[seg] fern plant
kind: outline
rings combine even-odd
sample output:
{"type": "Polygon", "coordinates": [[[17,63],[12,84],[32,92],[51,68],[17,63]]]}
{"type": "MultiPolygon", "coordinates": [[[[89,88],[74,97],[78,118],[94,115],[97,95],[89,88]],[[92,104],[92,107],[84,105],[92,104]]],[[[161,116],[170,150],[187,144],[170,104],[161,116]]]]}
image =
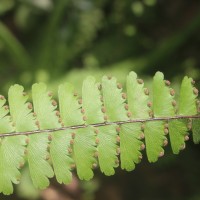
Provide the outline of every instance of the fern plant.
{"type": "Polygon", "coordinates": [[[6,195],[13,193],[13,184],[18,184],[20,180],[20,170],[26,162],[28,166],[31,178],[33,183],[36,188],[43,189],[49,185],[49,179],[55,175],[58,182],[67,184],[71,182],[72,178],[72,171],[75,167],[78,175],[81,180],[90,180],[93,176],[93,169],[99,166],[102,173],[109,176],[115,174],[115,168],[120,165],[123,170],[132,171],[142,158],[142,151],[146,146],[146,151],[149,162],[156,162],[158,158],[164,155],[164,148],[168,143],[168,132],[173,153],[178,154],[180,150],[185,149],[185,141],[189,139],[189,131],[192,130],[194,143],[199,143],[200,139],[200,117],[198,114],[199,109],[198,90],[193,86],[194,82],[192,78],[185,77],[182,82],[180,90],[179,100],[175,102],[175,92],[170,86],[170,82],[164,79],[164,75],[160,72],[156,73],[153,79],[153,90],[152,95],[149,95],[149,90],[144,87],[143,80],[137,78],[136,73],[132,72],[127,76],[126,87],[126,93],[123,93],[121,84],[118,84],[116,79],[104,76],[101,83],[96,83],[95,77],[89,77],[83,82],[82,93],[82,98],[78,98],[73,86],[68,83],[60,85],[58,89],[58,93],[59,105],[52,98],[52,93],[47,91],[46,85],[42,83],[37,83],[32,86],[32,103],[27,102],[28,96],[24,91],[23,87],[19,85],[11,86],[8,92],[8,98],[9,108],[6,104],[6,99],[0,95],[0,192],[6,195]]]}

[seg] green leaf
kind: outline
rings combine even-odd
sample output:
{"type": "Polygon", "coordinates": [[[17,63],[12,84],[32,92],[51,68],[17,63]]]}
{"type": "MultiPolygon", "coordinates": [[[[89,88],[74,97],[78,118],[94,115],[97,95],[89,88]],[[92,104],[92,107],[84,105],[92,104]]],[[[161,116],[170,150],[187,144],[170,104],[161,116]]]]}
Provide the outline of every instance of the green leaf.
{"type": "Polygon", "coordinates": [[[131,118],[149,118],[149,114],[148,114],[150,109],[149,108],[147,105],[149,101],[149,96],[145,94],[144,90],[144,83],[138,83],[137,78],[137,74],[134,72],[130,72],[127,78],[126,86],[127,90],[128,104],[129,109],[132,114],[131,118]]]}
{"type": "Polygon", "coordinates": [[[187,130],[186,122],[187,120],[173,120],[169,121],[169,132],[171,144],[172,150],[174,154],[178,154],[180,150],[184,149],[185,145],[185,137],[188,133],[187,132],[188,128],[187,130]]]}
{"type": "Polygon", "coordinates": [[[169,123],[169,135],[171,143],[172,150],[174,154],[177,154],[181,151],[179,150],[183,150],[185,146],[185,137],[190,133],[186,132],[188,131],[187,124],[187,120],[184,120],[180,119],[178,120],[170,120],[169,123]]]}
{"type": "Polygon", "coordinates": [[[118,166],[117,150],[118,146],[116,143],[117,132],[116,131],[116,125],[112,125],[110,126],[100,127],[96,130],[98,130],[98,133],[97,138],[99,139],[99,143],[97,147],[99,163],[100,168],[103,173],[108,176],[112,175],[115,173],[114,168],[118,166]]]}
{"type": "Polygon", "coordinates": [[[139,163],[141,159],[142,154],[140,153],[143,143],[144,142],[140,141],[141,133],[141,123],[135,123],[133,124],[129,124],[123,125],[121,126],[120,135],[120,150],[121,168],[123,169],[127,169],[125,170],[130,171],[134,169],[135,167],[135,163],[139,163]]]}
{"type": "Polygon", "coordinates": [[[193,140],[195,144],[199,144],[200,140],[200,119],[193,119],[192,122],[192,128],[193,136],[193,140]]]}
{"type": "MultiPolygon", "coordinates": [[[[20,163],[23,163],[23,159],[22,154],[23,156],[24,152],[23,142],[18,139],[16,141],[16,138],[12,137],[8,138],[6,138],[2,140],[0,148],[0,161],[1,159],[0,168],[0,192],[3,192],[3,194],[8,195],[12,193],[13,193],[13,188],[12,183],[17,184],[18,184],[20,179],[21,175],[19,171],[20,165],[20,163]]],[[[10,130],[7,130],[10,132],[11,128],[10,130]]],[[[7,126],[8,128],[10,127],[8,126],[7,126]]]]}
{"type": "Polygon", "coordinates": [[[193,115],[197,114],[196,101],[197,94],[195,94],[193,85],[192,84],[193,79],[186,76],[185,76],[182,82],[180,92],[179,101],[179,105],[178,114],[183,115],[193,115]]]}
{"type": "Polygon", "coordinates": [[[164,81],[164,77],[163,73],[159,72],[157,72],[154,77],[153,80],[153,108],[154,116],[157,117],[161,117],[174,116],[175,114],[174,108],[172,104],[173,97],[174,96],[170,95],[170,88],[166,86],[164,81]]]}
{"type": "Polygon", "coordinates": [[[108,121],[114,121],[127,120],[128,118],[126,114],[126,110],[124,108],[125,97],[123,100],[122,96],[122,92],[121,94],[122,89],[118,89],[117,86],[116,78],[113,78],[109,79],[108,77],[104,76],[102,79],[102,85],[103,95],[104,105],[106,110],[106,114],[108,117],[108,121]]]}
{"type": "Polygon", "coordinates": [[[60,115],[65,126],[70,126],[83,124],[84,122],[82,118],[82,113],[81,115],[80,109],[81,105],[78,103],[76,95],[74,95],[74,86],[68,83],[64,83],[66,84],[61,84],[59,87],[58,93],[59,99],[59,105],[60,115]]]}
{"type": "Polygon", "coordinates": [[[69,184],[72,180],[71,166],[74,162],[72,158],[70,156],[70,152],[69,154],[68,150],[70,147],[70,142],[71,136],[69,131],[57,131],[52,137],[52,141],[50,145],[50,152],[54,170],[56,177],[57,181],[60,183],[69,184]]]}
{"type": "Polygon", "coordinates": [[[77,130],[76,133],[76,135],[74,141],[74,159],[76,163],[77,171],[77,173],[80,179],[83,180],[89,180],[94,177],[92,176],[94,175],[92,170],[93,164],[96,164],[96,160],[94,156],[95,150],[96,152],[95,141],[95,136],[94,131],[91,127],[87,127],[87,128],[77,130]]]}
{"type": "MultiPolygon", "coordinates": [[[[12,118],[13,126],[15,127],[15,131],[20,132],[24,132],[30,130],[36,130],[38,129],[35,123],[35,117],[33,116],[32,109],[32,105],[31,103],[27,103],[28,97],[29,96],[24,93],[24,89],[22,86],[18,85],[15,85],[10,87],[8,95],[10,95],[8,97],[10,109],[10,113],[12,118]]],[[[23,139],[25,142],[26,136],[19,136],[16,138],[21,139],[23,139]]]]}
{"type": "Polygon", "coordinates": [[[166,138],[163,133],[163,122],[159,121],[154,121],[150,122],[146,122],[145,124],[145,128],[144,131],[145,137],[146,149],[147,155],[149,162],[156,162],[158,159],[158,157],[163,155],[164,151],[163,147],[162,149],[163,144],[166,139],[166,138]]]}
{"type": "Polygon", "coordinates": [[[103,114],[101,110],[102,103],[100,99],[100,91],[98,90],[98,86],[99,85],[95,84],[95,78],[91,76],[84,80],[82,90],[82,96],[83,104],[82,106],[85,112],[84,114],[86,117],[86,123],[89,124],[100,123],[104,121],[103,114]],[[95,112],[95,116],[94,114],[95,112]]]}

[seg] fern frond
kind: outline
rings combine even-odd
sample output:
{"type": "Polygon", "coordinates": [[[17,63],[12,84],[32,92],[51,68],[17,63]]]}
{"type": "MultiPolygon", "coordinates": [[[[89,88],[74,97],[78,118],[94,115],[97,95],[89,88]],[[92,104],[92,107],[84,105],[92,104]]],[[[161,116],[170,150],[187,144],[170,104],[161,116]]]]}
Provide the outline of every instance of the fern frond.
{"type": "Polygon", "coordinates": [[[117,166],[121,165],[121,168],[130,171],[134,169],[136,164],[140,162],[142,158],[142,150],[146,147],[146,151],[149,162],[156,162],[158,158],[164,155],[164,147],[168,142],[167,133],[169,136],[173,153],[177,154],[181,150],[185,148],[185,141],[189,139],[189,130],[192,130],[194,143],[199,143],[200,139],[200,128],[199,101],[197,100],[198,90],[193,86],[194,82],[191,78],[185,77],[182,82],[180,90],[180,94],[178,102],[174,101],[175,92],[170,86],[170,82],[164,80],[164,76],[161,72],[157,72],[153,79],[153,91],[150,95],[148,89],[144,87],[143,80],[139,79],[136,73],[131,72],[127,77],[125,94],[121,84],[117,83],[116,78],[104,76],[101,83],[96,83],[95,78],[90,76],[83,82],[82,93],[82,98],[78,98],[73,86],[68,83],[60,85],[58,91],[58,105],[52,98],[52,93],[47,91],[46,85],[42,83],[34,84],[32,88],[32,97],[33,105],[27,102],[29,96],[23,92],[23,86],[15,85],[10,87],[8,94],[8,101],[10,109],[5,105],[6,99],[0,95],[0,192],[7,194],[11,194],[14,190],[12,184],[18,184],[20,179],[20,170],[27,161],[31,177],[34,186],[41,189],[46,188],[49,184],[49,178],[55,176],[59,183],[70,183],[72,179],[72,170],[76,168],[79,179],[88,180],[94,176],[93,169],[99,165],[101,171],[106,175],[113,175],[117,166]]]}

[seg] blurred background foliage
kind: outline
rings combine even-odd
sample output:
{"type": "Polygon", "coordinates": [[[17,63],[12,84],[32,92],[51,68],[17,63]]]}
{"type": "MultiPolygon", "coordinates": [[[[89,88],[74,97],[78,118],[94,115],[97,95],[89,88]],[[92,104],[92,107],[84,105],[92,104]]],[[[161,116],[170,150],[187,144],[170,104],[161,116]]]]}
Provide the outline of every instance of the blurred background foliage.
{"type": "MultiPolygon", "coordinates": [[[[7,91],[11,84],[18,83],[23,85],[26,90],[30,90],[32,84],[39,81],[46,82],[51,90],[56,92],[59,83],[67,81],[73,83],[80,93],[82,81],[87,75],[94,75],[99,81],[103,74],[116,76],[120,82],[124,83],[127,73],[132,70],[138,73],[140,77],[144,78],[148,88],[152,76],[158,70],[164,72],[166,78],[172,80],[176,89],[176,83],[180,83],[181,78],[186,74],[193,77],[199,86],[200,70],[200,1],[196,0],[141,0],[115,0],[111,1],[106,0],[0,0],[0,92],[6,96],[7,91]]],[[[98,200],[102,199],[109,200],[136,199],[140,200],[173,199],[179,199],[200,200],[200,162],[199,158],[200,148],[189,142],[188,148],[178,156],[173,156],[169,146],[166,150],[166,156],[154,164],[147,163],[145,156],[142,163],[132,172],[128,173],[118,169],[115,176],[106,177],[97,170],[94,180],[87,182],[79,182],[75,176],[72,184],[67,186],[56,184],[55,180],[51,180],[51,186],[45,191],[38,191],[33,188],[27,170],[23,170],[22,183],[16,189],[16,193],[9,197],[0,196],[0,199],[23,199],[66,200],[70,199],[98,200]]]]}

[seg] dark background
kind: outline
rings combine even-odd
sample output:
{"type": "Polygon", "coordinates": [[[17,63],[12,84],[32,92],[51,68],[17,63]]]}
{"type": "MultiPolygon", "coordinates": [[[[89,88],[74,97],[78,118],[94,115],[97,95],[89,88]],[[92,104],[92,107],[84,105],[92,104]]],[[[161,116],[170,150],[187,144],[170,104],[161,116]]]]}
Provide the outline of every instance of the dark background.
{"type": "MultiPolygon", "coordinates": [[[[175,89],[185,74],[194,78],[199,89],[200,67],[200,1],[190,0],[145,0],[141,1],[127,0],[54,0],[0,0],[0,91],[5,97],[9,87],[15,83],[22,84],[28,92],[33,83],[41,81],[47,83],[50,89],[56,94],[58,84],[67,81],[73,83],[79,92],[81,88],[82,80],[89,75],[93,75],[99,80],[105,74],[116,76],[120,82],[124,83],[127,73],[132,70],[136,72],[151,87],[150,79],[158,70],[164,72],[166,79],[172,80],[175,89]]],[[[117,169],[115,175],[111,177],[106,177],[96,170],[94,179],[88,182],[80,181],[75,176],[72,184],[68,186],[60,185],[53,179],[49,188],[43,191],[34,190],[31,183],[26,169],[23,170],[22,183],[15,188],[15,192],[12,196],[6,197],[0,194],[0,199],[24,199],[63,200],[79,199],[88,200],[163,200],[167,199],[200,200],[200,146],[192,144],[192,140],[187,143],[186,149],[177,156],[172,154],[170,144],[166,149],[165,156],[154,164],[148,163],[145,157],[133,172],[127,172],[117,169]]]]}

